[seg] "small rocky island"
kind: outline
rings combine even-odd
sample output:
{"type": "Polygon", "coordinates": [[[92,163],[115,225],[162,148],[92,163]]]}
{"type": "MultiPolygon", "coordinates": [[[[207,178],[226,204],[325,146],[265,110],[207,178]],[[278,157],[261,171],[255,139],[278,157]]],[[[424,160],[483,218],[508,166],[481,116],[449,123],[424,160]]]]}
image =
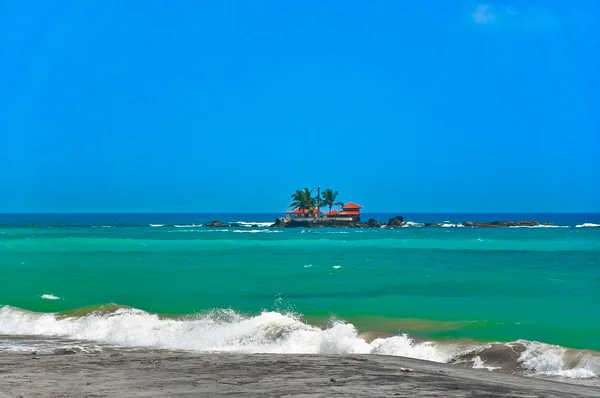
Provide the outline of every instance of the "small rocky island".
{"type": "MultiPolygon", "coordinates": [[[[275,228],[385,228],[389,229],[407,227],[438,227],[442,228],[453,227],[487,228],[532,227],[552,226],[552,224],[535,221],[501,221],[479,222],[466,221],[458,224],[442,223],[427,223],[405,222],[403,216],[395,216],[386,221],[381,221],[371,218],[365,222],[361,221],[361,214],[362,206],[352,202],[345,203],[337,201],[338,192],[327,188],[322,193],[320,187],[316,187],[317,195],[313,196],[314,189],[305,188],[297,191],[291,195],[292,202],[288,207],[292,209],[286,212],[285,216],[278,218],[270,227],[275,228]],[[339,210],[333,210],[336,206],[339,210]],[[329,209],[323,212],[322,209],[329,209]]],[[[238,223],[225,224],[216,220],[204,225],[208,227],[241,227],[238,223]]],[[[243,225],[253,227],[259,227],[259,225],[243,225]]]]}
{"type": "MultiPolygon", "coordinates": [[[[481,222],[464,222],[459,224],[437,223],[424,223],[404,222],[403,215],[390,218],[387,222],[382,222],[371,218],[364,223],[359,220],[353,221],[345,221],[323,218],[298,220],[284,217],[279,218],[269,227],[276,228],[295,228],[299,227],[304,228],[386,228],[388,229],[414,227],[436,227],[440,228],[447,227],[488,228],[529,227],[535,227],[554,226],[550,223],[542,223],[538,221],[503,221],[481,222]]],[[[219,228],[236,227],[246,227],[257,228],[262,226],[255,224],[242,225],[238,223],[223,223],[216,220],[205,224],[205,227],[219,228]]]]}

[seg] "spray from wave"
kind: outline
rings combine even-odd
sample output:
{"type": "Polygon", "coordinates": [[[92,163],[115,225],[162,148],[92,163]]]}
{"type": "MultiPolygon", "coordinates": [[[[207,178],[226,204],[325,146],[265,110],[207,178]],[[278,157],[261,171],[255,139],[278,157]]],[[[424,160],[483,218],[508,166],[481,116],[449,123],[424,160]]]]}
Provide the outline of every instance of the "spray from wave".
{"type": "Polygon", "coordinates": [[[255,228],[262,227],[260,228],[269,227],[274,224],[272,223],[274,222],[263,222],[265,221],[257,222],[252,222],[238,221],[234,223],[234,224],[241,227],[253,228],[255,228]]]}
{"type": "Polygon", "coordinates": [[[272,312],[264,312],[256,316],[244,316],[232,310],[215,310],[207,313],[179,318],[165,318],[136,309],[113,305],[89,310],[83,309],[65,313],[37,313],[6,306],[0,308],[0,335],[50,337],[86,341],[125,347],[139,347],[210,352],[330,354],[374,354],[402,356],[438,362],[517,373],[575,378],[592,378],[600,374],[600,353],[570,349],[536,342],[520,341],[509,343],[479,343],[459,341],[418,341],[405,334],[384,338],[377,338],[369,342],[362,338],[353,325],[342,321],[331,321],[328,327],[322,328],[304,323],[295,315],[272,312]]]}
{"type": "Polygon", "coordinates": [[[261,229],[260,230],[256,229],[251,229],[253,230],[233,230],[234,233],[281,233],[282,231],[275,230],[261,229]]]}

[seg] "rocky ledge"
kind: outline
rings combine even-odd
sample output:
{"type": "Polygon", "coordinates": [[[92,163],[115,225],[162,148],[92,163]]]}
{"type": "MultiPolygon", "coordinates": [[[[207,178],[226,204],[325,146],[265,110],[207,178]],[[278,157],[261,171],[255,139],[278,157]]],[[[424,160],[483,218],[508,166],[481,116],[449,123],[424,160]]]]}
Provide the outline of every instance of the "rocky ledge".
{"type": "Polygon", "coordinates": [[[397,217],[390,218],[387,223],[378,221],[372,218],[365,222],[357,221],[350,221],[331,219],[320,219],[316,220],[310,219],[297,219],[279,218],[270,227],[301,227],[320,228],[324,227],[331,228],[393,228],[408,225],[403,222],[403,216],[395,216],[397,217]]]}
{"type": "Polygon", "coordinates": [[[332,219],[320,219],[316,220],[310,219],[291,219],[282,217],[276,220],[270,227],[303,227],[318,228],[322,227],[335,228],[384,228],[413,227],[417,226],[424,227],[441,227],[458,226],[476,228],[495,228],[518,227],[552,226],[554,224],[548,223],[542,223],[538,221],[503,221],[481,222],[474,222],[468,221],[460,224],[432,223],[416,224],[418,223],[405,222],[402,216],[391,217],[387,222],[381,222],[372,218],[365,222],[357,221],[344,221],[332,219]]]}

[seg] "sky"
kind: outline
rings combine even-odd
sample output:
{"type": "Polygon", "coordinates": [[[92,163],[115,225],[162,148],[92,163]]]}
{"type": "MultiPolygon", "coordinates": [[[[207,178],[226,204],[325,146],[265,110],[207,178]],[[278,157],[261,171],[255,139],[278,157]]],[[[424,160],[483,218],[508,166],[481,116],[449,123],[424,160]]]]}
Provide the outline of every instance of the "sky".
{"type": "Polygon", "coordinates": [[[22,1],[0,1],[0,212],[284,212],[295,189],[320,186],[340,191],[339,200],[359,203],[368,212],[600,212],[600,3],[594,0],[465,2],[457,1],[176,1],[22,1]]]}

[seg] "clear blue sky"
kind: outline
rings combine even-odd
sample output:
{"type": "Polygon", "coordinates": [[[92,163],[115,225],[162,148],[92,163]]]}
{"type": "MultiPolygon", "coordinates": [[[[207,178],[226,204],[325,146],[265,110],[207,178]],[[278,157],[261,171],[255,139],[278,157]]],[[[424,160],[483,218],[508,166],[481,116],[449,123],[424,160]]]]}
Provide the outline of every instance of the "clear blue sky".
{"type": "Polygon", "coordinates": [[[434,1],[60,1],[0,1],[0,212],[100,212],[121,211],[188,212],[283,211],[297,187],[321,185],[339,190],[341,200],[359,202],[367,211],[430,212],[600,211],[600,1],[508,1],[486,2],[434,1]]]}

